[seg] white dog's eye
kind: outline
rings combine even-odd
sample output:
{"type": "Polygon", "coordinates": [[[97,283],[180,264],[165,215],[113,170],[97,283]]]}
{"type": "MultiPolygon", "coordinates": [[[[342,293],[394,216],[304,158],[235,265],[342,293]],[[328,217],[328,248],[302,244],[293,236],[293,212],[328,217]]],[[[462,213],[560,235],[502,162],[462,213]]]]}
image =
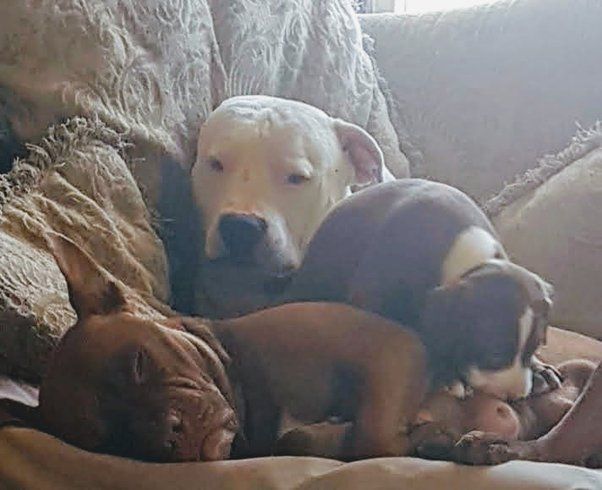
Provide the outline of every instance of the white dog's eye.
{"type": "Polygon", "coordinates": [[[292,174],[287,177],[287,183],[294,185],[300,185],[309,181],[310,177],[305,175],[299,174],[292,174]]]}
{"type": "Polygon", "coordinates": [[[209,159],[209,166],[211,169],[212,170],[216,172],[222,172],[224,169],[222,164],[219,160],[215,159],[211,159],[210,161],[209,159]]]}

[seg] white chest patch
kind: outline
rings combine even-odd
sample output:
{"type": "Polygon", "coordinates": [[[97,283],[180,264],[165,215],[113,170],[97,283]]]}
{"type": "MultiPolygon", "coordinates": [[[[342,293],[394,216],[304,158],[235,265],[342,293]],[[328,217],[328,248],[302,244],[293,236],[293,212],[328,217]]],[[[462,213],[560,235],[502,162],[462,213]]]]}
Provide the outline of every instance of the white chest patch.
{"type": "Polygon", "coordinates": [[[448,252],[442,265],[440,284],[444,285],[460,278],[464,273],[488,260],[497,258],[506,260],[507,256],[501,244],[487,231],[479,227],[473,226],[463,231],[456,239],[448,252]]]}

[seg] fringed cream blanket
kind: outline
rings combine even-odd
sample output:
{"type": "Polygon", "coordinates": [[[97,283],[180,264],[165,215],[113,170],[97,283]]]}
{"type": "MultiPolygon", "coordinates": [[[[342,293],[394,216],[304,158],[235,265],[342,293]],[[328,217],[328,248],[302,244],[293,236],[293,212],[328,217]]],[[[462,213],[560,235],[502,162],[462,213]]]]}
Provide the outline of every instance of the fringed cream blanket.
{"type": "Polygon", "coordinates": [[[64,234],[76,242],[96,259],[98,263],[124,285],[143,315],[160,316],[143,298],[167,299],[168,289],[166,260],[163,247],[152,226],[151,219],[136,183],[127,167],[127,148],[118,134],[101,123],[77,118],[52,128],[37,146],[30,145],[28,157],[17,162],[11,173],[0,176],[0,371],[36,378],[40,373],[56,341],[76,319],[69,304],[65,281],[53,259],[46,250],[43,234],[50,230],[64,234]]]}
{"type": "Polygon", "coordinates": [[[5,100],[1,100],[18,135],[25,140],[37,139],[56,118],[74,115],[98,116],[111,127],[127,132],[136,145],[137,155],[147,159],[146,165],[137,167],[151,194],[158,181],[158,165],[163,158],[170,158],[188,169],[193,164],[198,127],[215,106],[228,97],[243,94],[267,94],[297,99],[317,106],[334,116],[344,118],[365,128],[379,141],[386,155],[388,167],[398,176],[408,176],[408,162],[400,150],[371,60],[362,48],[362,37],[350,0],[176,0],[4,0],[0,20],[0,91],[5,100]]]}

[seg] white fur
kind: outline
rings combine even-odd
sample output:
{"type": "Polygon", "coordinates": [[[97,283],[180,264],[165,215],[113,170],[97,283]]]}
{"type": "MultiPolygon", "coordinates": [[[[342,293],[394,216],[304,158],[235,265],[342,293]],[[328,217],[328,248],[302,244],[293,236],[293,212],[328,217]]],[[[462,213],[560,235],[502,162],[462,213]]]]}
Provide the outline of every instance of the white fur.
{"type": "Polygon", "coordinates": [[[519,321],[519,336],[517,352],[510,367],[500,371],[485,371],[472,367],[468,374],[467,379],[469,385],[475,388],[486,392],[503,399],[508,399],[512,400],[526,397],[531,392],[532,386],[532,371],[530,365],[524,366],[521,359],[527,340],[532,332],[533,324],[533,313],[530,307],[525,312],[521,317],[519,321]]]}
{"type": "Polygon", "coordinates": [[[498,240],[487,231],[479,227],[473,226],[468,228],[459,234],[446,256],[442,265],[441,272],[441,284],[444,285],[458,279],[467,271],[485,262],[494,258],[506,258],[506,254],[498,240]]]}
{"type": "MultiPolygon", "coordinates": [[[[227,213],[239,213],[252,214],[267,221],[268,227],[264,253],[257,260],[268,268],[296,267],[300,262],[308,242],[331,207],[349,193],[351,185],[356,183],[354,168],[342,146],[337,130],[339,122],[313,106],[285,99],[261,96],[242,96],[229,99],[214,111],[200,130],[197,161],[192,171],[193,189],[196,201],[202,213],[206,234],[205,251],[208,258],[213,259],[223,255],[223,245],[219,236],[218,225],[221,216],[227,213]],[[286,181],[289,175],[303,175],[310,179],[297,186],[286,181]],[[210,159],[218,159],[224,167],[223,173],[211,170],[210,159]]],[[[372,144],[373,139],[360,129],[358,139],[372,144]]]]}

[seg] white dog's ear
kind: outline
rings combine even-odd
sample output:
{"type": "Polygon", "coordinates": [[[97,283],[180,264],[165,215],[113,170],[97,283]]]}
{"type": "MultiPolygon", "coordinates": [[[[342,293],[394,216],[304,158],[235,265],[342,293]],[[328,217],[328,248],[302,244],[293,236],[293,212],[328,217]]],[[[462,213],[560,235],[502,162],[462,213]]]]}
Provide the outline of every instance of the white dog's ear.
{"type": "Polygon", "coordinates": [[[358,126],[339,119],[334,119],[334,128],[342,148],[346,156],[353,167],[355,172],[355,180],[354,184],[364,185],[383,181],[384,159],[383,153],[375,139],[367,132],[358,126]]]}

